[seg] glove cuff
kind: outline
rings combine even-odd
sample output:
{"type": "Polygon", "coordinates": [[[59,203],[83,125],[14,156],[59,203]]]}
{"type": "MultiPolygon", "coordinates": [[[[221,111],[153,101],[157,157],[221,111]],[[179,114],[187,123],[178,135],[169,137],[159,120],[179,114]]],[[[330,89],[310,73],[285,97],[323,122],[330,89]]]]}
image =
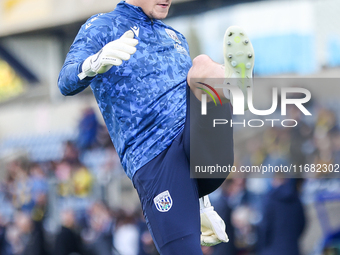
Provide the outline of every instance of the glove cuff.
{"type": "Polygon", "coordinates": [[[82,80],[86,78],[87,77],[94,77],[97,73],[92,71],[91,67],[92,61],[92,59],[93,55],[89,57],[88,57],[83,63],[81,67],[82,72],[78,74],[79,79],[82,80]]]}
{"type": "Polygon", "coordinates": [[[211,205],[210,200],[207,194],[206,196],[204,196],[200,198],[199,199],[200,208],[201,214],[203,210],[204,212],[204,209],[212,207],[212,209],[209,209],[209,211],[214,209],[213,208],[211,205]]]}
{"type": "Polygon", "coordinates": [[[200,210],[200,214],[202,214],[212,211],[214,211],[214,207],[212,206],[205,208],[201,208],[200,210]]]}

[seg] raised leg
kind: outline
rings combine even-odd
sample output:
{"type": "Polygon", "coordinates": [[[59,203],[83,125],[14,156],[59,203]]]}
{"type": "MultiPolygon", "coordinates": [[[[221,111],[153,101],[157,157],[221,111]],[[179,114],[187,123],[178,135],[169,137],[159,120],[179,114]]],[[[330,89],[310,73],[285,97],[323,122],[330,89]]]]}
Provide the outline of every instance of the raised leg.
{"type": "MultiPolygon", "coordinates": [[[[195,81],[206,83],[206,79],[207,80],[214,78],[218,78],[222,79],[225,78],[225,70],[224,66],[220,64],[213,61],[209,56],[205,55],[200,55],[193,59],[193,64],[191,68],[188,73],[187,81],[192,92],[193,92],[197,99],[201,100],[201,96],[203,91],[196,88],[202,86],[195,81]]],[[[222,100],[222,102],[229,102],[229,100],[225,97],[222,89],[215,89],[222,100]]],[[[211,98],[208,98],[208,102],[212,100],[211,98]]],[[[213,95],[215,98],[216,96],[214,93],[213,95]]]]}
{"type": "MultiPolygon", "coordinates": [[[[210,84],[214,78],[226,78],[225,82],[240,88],[245,96],[247,95],[247,88],[252,86],[252,76],[254,65],[254,50],[250,40],[242,28],[235,26],[231,26],[226,30],[223,43],[223,47],[224,65],[214,62],[211,58],[206,55],[200,55],[193,60],[193,64],[188,73],[187,80],[190,87],[197,99],[201,100],[203,91],[197,88],[201,86],[197,81],[205,83],[214,86],[214,84],[210,84]]],[[[230,92],[226,89],[219,89],[215,88],[216,91],[223,103],[229,101],[230,97],[230,92]]],[[[213,92],[212,96],[217,97],[213,92]]],[[[212,99],[208,96],[208,101],[212,99]]]]}

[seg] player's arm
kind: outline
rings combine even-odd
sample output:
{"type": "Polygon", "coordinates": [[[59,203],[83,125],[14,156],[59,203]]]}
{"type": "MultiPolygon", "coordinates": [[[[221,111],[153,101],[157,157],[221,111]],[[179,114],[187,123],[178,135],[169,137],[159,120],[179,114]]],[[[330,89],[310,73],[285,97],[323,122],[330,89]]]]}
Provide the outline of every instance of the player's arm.
{"type": "Polygon", "coordinates": [[[138,39],[134,39],[134,34],[132,30],[127,30],[120,38],[109,43],[104,46],[100,51],[95,54],[88,57],[83,63],[81,69],[81,73],[78,74],[79,79],[82,80],[88,77],[93,77],[98,74],[106,73],[112,66],[117,66],[121,65],[123,60],[129,60],[131,55],[137,51],[135,47],[138,43],[138,39]]]}
{"type": "Polygon", "coordinates": [[[58,85],[60,90],[63,95],[73,95],[78,93],[85,89],[91,82],[95,75],[106,72],[114,65],[116,66],[121,65],[123,60],[128,60],[133,53],[135,53],[138,40],[133,39],[134,35],[132,31],[127,31],[119,38],[108,43],[105,42],[110,32],[110,28],[106,26],[100,27],[92,27],[88,30],[82,28],[78,34],[67,56],[59,76],[58,85]]]}

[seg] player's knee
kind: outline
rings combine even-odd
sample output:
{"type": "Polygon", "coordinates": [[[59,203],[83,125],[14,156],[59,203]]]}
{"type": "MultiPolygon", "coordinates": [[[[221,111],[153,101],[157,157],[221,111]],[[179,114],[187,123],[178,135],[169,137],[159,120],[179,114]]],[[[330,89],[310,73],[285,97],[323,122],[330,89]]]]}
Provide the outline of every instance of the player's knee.
{"type": "Polygon", "coordinates": [[[192,78],[196,79],[207,78],[208,74],[209,74],[207,70],[210,69],[206,67],[208,67],[210,62],[212,61],[210,57],[206,55],[203,54],[198,56],[193,59],[193,64],[190,70],[189,69],[188,78],[189,84],[190,86],[190,81],[192,78]]]}
{"type": "Polygon", "coordinates": [[[193,67],[200,67],[205,66],[211,61],[212,61],[210,57],[208,55],[202,54],[198,56],[193,59],[193,67]]]}

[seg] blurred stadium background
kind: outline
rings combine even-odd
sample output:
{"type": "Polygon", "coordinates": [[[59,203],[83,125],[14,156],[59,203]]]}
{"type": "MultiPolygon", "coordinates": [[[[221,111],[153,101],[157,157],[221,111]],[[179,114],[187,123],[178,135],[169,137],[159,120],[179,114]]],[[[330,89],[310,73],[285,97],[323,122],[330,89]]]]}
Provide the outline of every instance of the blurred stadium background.
{"type": "MultiPolygon", "coordinates": [[[[0,0],[0,254],[54,254],[59,255],[75,253],[84,254],[117,254],[128,255],[157,254],[142,217],[137,196],[130,182],[124,174],[92,95],[89,89],[74,97],[66,98],[59,93],[57,86],[58,75],[67,52],[80,26],[93,14],[113,11],[118,0],[0,0]]],[[[340,78],[340,0],[248,1],[224,0],[173,0],[173,4],[166,22],[185,35],[189,43],[192,58],[203,52],[222,64],[222,39],[226,28],[234,24],[244,27],[252,41],[256,52],[255,73],[256,77],[287,77],[340,78]]],[[[273,128],[258,134],[235,134],[236,164],[327,163],[340,163],[340,100],[333,99],[314,105],[314,118],[312,122],[301,120],[302,128],[292,130],[273,128]]],[[[261,246],[262,234],[266,233],[268,209],[265,202],[272,191],[285,184],[276,179],[233,179],[226,182],[212,197],[215,206],[226,221],[231,243],[213,248],[204,248],[204,254],[267,254],[261,246]]],[[[340,224],[340,179],[297,179],[298,195],[303,205],[306,223],[301,237],[298,241],[302,254],[340,254],[339,236],[340,224]]],[[[271,232],[272,238],[287,238],[296,234],[294,226],[300,224],[303,228],[303,217],[296,212],[296,217],[287,218],[285,223],[293,232],[271,232]]],[[[294,210],[287,204],[284,210],[294,210]]]]}

